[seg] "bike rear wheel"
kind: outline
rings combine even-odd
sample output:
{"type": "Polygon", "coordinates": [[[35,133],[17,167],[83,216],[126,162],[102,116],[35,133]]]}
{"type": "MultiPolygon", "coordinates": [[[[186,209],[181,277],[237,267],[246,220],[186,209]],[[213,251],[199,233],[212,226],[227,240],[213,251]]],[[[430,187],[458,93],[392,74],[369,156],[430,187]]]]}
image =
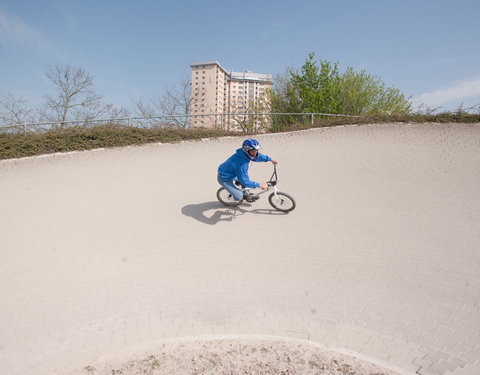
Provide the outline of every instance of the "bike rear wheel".
{"type": "Polygon", "coordinates": [[[218,189],[216,194],[219,201],[226,206],[233,207],[240,205],[243,201],[243,199],[239,201],[235,200],[230,192],[224,188],[223,187],[218,189]]]}
{"type": "Polygon", "coordinates": [[[282,212],[289,212],[296,208],[296,203],[292,196],[289,195],[285,193],[279,192],[270,194],[268,198],[270,205],[275,209],[282,212]]]}

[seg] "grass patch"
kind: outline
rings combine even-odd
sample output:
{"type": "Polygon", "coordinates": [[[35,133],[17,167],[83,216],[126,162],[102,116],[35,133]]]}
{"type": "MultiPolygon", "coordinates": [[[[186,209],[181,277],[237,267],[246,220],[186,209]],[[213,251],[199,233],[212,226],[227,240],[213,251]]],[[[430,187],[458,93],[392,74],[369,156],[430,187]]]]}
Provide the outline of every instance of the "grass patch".
{"type": "Polygon", "coordinates": [[[162,129],[154,128],[146,129],[129,127],[120,125],[111,124],[106,126],[84,127],[77,127],[59,130],[52,130],[46,133],[26,133],[0,134],[0,159],[16,158],[63,152],[89,150],[97,148],[106,148],[155,143],[173,143],[185,140],[196,140],[204,138],[212,138],[239,134],[237,133],[207,129],[194,129],[190,130],[180,129],[162,129]]]}
{"type": "MultiPolygon", "coordinates": [[[[106,148],[153,143],[174,143],[186,140],[198,140],[204,138],[217,138],[225,136],[251,135],[255,133],[242,133],[225,131],[213,129],[197,128],[188,130],[182,129],[138,128],[121,125],[111,124],[102,126],[86,127],[78,127],[48,131],[47,133],[6,133],[0,134],[0,160],[25,157],[62,152],[89,150],[97,148],[106,148]]],[[[313,123],[304,124],[300,123],[277,124],[270,132],[280,132],[300,130],[318,127],[324,127],[353,124],[398,123],[480,123],[480,114],[470,114],[460,111],[455,113],[400,115],[345,117],[315,117],[313,123]]]]}
{"type": "Polygon", "coordinates": [[[460,113],[422,114],[398,115],[384,115],[349,117],[340,117],[316,116],[312,124],[308,121],[304,123],[288,124],[278,124],[274,128],[274,132],[279,132],[299,130],[321,127],[327,127],[345,125],[358,125],[367,124],[390,123],[480,123],[480,114],[468,114],[460,111],[460,113]]]}

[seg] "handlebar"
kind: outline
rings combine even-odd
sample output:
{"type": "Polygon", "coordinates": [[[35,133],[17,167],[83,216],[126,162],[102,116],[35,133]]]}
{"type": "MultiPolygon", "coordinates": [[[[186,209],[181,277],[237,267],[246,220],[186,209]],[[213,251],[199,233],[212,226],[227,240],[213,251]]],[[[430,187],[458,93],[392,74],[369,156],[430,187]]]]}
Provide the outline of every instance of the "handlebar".
{"type": "Polygon", "coordinates": [[[271,186],[275,186],[277,184],[278,180],[278,178],[276,168],[276,164],[274,164],[274,171],[270,179],[267,183],[268,184],[271,186]]]}
{"type": "MultiPolygon", "coordinates": [[[[275,187],[278,182],[278,178],[276,170],[276,166],[274,163],[274,171],[269,181],[266,182],[269,187],[275,187]]],[[[237,180],[233,180],[234,184],[243,189],[246,187],[237,180]]]]}

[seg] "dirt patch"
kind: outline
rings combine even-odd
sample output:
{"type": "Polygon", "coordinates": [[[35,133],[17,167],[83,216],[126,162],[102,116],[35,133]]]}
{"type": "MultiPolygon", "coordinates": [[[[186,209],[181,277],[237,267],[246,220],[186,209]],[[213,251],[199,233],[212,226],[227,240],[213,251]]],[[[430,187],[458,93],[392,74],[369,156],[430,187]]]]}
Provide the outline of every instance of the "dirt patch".
{"type": "Polygon", "coordinates": [[[158,375],[162,374],[191,375],[245,375],[249,374],[276,375],[310,374],[335,375],[398,375],[398,373],[348,355],[330,351],[305,344],[296,342],[273,340],[223,339],[222,340],[179,342],[171,342],[161,345],[158,350],[132,358],[122,363],[107,362],[93,366],[89,366],[84,369],[84,374],[105,375],[109,374],[116,375],[158,375]]]}

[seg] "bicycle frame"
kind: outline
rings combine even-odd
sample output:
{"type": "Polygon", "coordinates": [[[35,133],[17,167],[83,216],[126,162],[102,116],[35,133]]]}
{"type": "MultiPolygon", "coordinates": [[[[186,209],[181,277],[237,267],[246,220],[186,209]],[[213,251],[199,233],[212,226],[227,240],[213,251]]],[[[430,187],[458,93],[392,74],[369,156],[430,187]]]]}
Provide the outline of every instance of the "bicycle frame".
{"type": "MultiPolygon", "coordinates": [[[[276,186],[278,182],[278,177],[276,169],[276,165],[274,163],[274,171],[269,181],[267,181],[267,189],[257,193],[257,195],[261,195],[269,191],[272,186],[274,190],[273,192],[277,197],[277,193],[279,190],[276,186]]],[[[245,186],[244,186],[237,180],[236,184],[240,184],[240,187],[241,185],[243,191],[248,190],[245,186]]]]}
{"type": "MultiPolygon", "coordinates": [[[[258,196],[274,189],[267,198],[271,206],[275,209],[286,213],[292,211],[296,206],[294,198],[288,194],[280,191],[277,187],[278,182],[278,178],[276,169],[276,165],[274,165],[274,171],[269,181],[266,182],[267,188],[255,194],[256,198],[247,201],[250,203],[254,202],[260,197],[258,196]]],[[[243,199],[238,201],[232,200],[232,195],[227,191],[225,187],[221,187],[217,192],[217,197],[223,205],[234,207],[240,205],[243,201],[243,199]]],[[[250,190],[243,185],[237,180],[234,183],[238,189],[244,192],[250,193],[250,190]]]]}

